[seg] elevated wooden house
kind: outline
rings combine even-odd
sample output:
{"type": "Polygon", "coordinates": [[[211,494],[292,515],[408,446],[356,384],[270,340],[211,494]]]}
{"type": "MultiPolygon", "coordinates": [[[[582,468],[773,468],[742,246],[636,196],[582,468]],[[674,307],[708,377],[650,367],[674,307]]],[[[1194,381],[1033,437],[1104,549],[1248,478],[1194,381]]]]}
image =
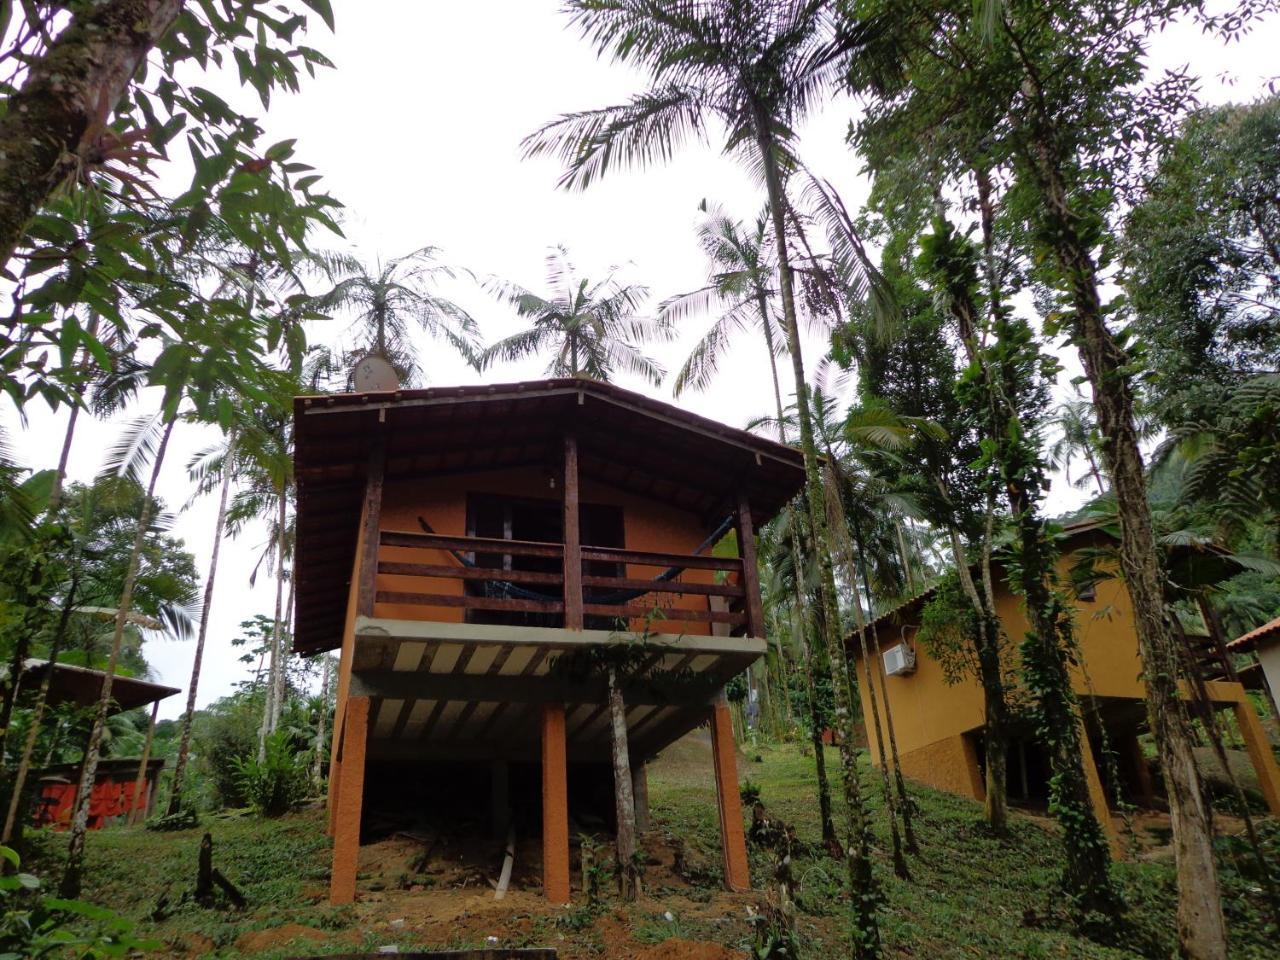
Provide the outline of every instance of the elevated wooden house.
{"type": "MultiPolygon", "coordinates": [[[[1138,738],[1148,730],[1142,667],[1131,604],[1123,581],[1113,574],[1088,580],[1076,589],[1074,617],[1079,659],[1072,669],[1073,688],[1081,702],[1085,728],[1084,761],[1095,813],[1117,843],[1109,809],[1116,796],[1146,808],[1157,803],[1151,767],[1138,738]],[[1114,756],[1116,763],[1102,763],[1104,749],[1114,756]]],[[[981,801],[985,797],[984,710],[983,690],[976,676],[951,677],[918,637],[924,609],[935,594],[931,589],[881,616],[865,631],[870,641],[872,625],[881,650],[876,691],[884,690],[890,702],[903,774],[938,788],[981,801]]],[[[1221,643],[1210,637],[1187,637],[1187,663],[1199,672],[1198,695],[1183,687],[1205,710],[1231,712],[1256,772],[1260,791],[1272,813],[1280,816],[1280,771],[1260,720],[1221,643]]],[[[1028,722],[1010,730],[1007,781],[1010,798],[1035,803],[1046,799],[1049,765],[1028,722]]],[[[1077,559],[1104,556],[1100,548],[1115,546],[1114,536],[1100,523],[1080,523],[1064,530],[1058,571],[1067,584],[1077,559]]],[[[1029,625],[1022,600],[1010,591],[997,564],[995,575],[995,609],[1010,643],[1006,657],[1012,662],[1029,625]]],[[[1172,550],[1167,558],[1172,590],[1202,576],[1206,558],[1189,548],[1172,550]]],[[[864,691],[868,671],[857,634],[845,641],[864,691]]],[[[861,698],[873,761],[878,763],[878,736],[868,696],[861,698]]],[[[1227,577],[1239,569],[1212,550],[1216,577],[1227,577]]],[[[1025,697],[1016,684],[1016,663],[1008,662],[1011,698],[1025,697]]]]}
{"type": "Polygon", "coordinates": [[[710,723],[727,885],[743,889],[748,883],[732,731],[722,688],[766,649],[753,543],[755,526],[772,517],[804,482],[799,452],[605,383],[561,379],[514,384],[297,398],[295,405],[298,504],[295,650],[305,654],[342,649],[329,793],[330,829],[335,838],[331,898],[336,903],[353,900],[363,810],[397,792],[412,792],[417,804],[442,790],[471,807],[490,807],[497,832],[513,808],[541,827],[544,894],[560,903],[570,896],[570,806],[589,803],[588,786],[610,771],[611,733],[602,665],[610,656],[628,665],[623,673],[626,733],[638,808],[644,801],[643,763],[696,726],[710,723]],[[740,555],[726,554],[734,531],[740,555]]]}

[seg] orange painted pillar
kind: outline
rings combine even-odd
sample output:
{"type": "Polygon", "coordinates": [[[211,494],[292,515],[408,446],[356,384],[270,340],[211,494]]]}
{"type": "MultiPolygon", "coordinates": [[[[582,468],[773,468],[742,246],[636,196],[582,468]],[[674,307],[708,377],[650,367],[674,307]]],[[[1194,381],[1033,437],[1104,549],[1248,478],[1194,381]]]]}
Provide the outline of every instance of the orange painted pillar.
{"type": "Polygon", "coordinates": [[[736,751],[732,728],[732,720],[728,705],[722,694],[713,705],[711,717],[711,736],[722,843],[724,875],[726,888],[736,892],[749,891],[750,881],[736,762],[736,751]]]}
{"type": "Polygon", "coordinates": [[[355,898],[360,840],[360,833],[370,697],[350,697],[344,715],[343,755],[340,770],[340,789],[335,802],[334,844],[331,876],[330,903],[336,905],[351,903],[355,898]]]}
{"type": "Polygon", "coordinates": [[[1233,703],[1234,713],[1259,782],[1260,789],[1272,815],[1280,816],[1280,773],[1272,748],[1252,703],[1246,699],[1233,703]]]}
{"type": "Polygon", "coordinates": [[[564,904],[570,903],[570,874],[567,796],[567,761],[565,711],[562,703],[543,704],[541,725],[542,741],[543,872],[544,895],[551,903],[564,904]]]}
{"type": "Polygon", "coordinates": [[[1085,726],[1082,721],[1079,727],[1082,764],[1086,778],[1089,796],[1094,813],[1108,841],[1113,859],[1120,860],[1125,859],[1125,850],[1120,836],[1113,823],[1106,795],[1101,782],[1085,726]]]}

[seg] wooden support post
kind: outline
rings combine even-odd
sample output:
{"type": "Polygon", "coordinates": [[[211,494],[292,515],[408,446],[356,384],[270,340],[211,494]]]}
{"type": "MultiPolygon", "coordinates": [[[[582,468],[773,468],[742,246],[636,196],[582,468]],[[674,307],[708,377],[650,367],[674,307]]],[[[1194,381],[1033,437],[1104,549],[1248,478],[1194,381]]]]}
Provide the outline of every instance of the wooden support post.
{"type": "Polygon", "coordinates": [[[160,703],[158,700],[154,702],[140,762],[132,793],[131,805],[126,817],[127,824],[134,824],[145,819],[149,807],[150,793],[148,789],[147,772],[160,703]]]}
{"type": "Polygon", "coordinates": [[[1280,772],[1272,748],[1252,703],[1246,697],[1232,704],[1235,716],[1253,766],[1257,775],[1260,788],[1272,816],[1280,816],[1280,772]]]}
{"type": "Polygon", "coordinates": [[[736,750],[732,730],[732,717],[727,703],[722,693],[713,704],[711,714],[711,736],[721,835],[725,886],[729,891],[742,892],[751,889],[736,762],[736,750]]]}
{"type": "Polygon", "coordinates": [[[351,697],[348,701],[344,719],[343,754],[340,768],[341,788],[335,803],[334,843],[330,893],[330,904],[337,905],[354,902],[357,876],[370,699],[366,697],[351,697]]]}
{"type": "Polygon", "coordinates": [[[385,438],[380,432],[374,441],[367,465],[365,495],[360,547],[359,582],[357,598],[357,615],[373,617],[376,594],[377,564],[380,535],[380,516],[383,492],[385,463],[385,438]]]}
{"type": "Polygon", "coordinates": [[[567,766],[565,716],[564,706],[560,703],[547,703],[542,708],[542,798],[543,820],[543,880],[544,894],[549,901],[556,904],[567,904],[570,900],[569,834],[567,800],[567,766]]]}
{"type": "Polygon", "coordinates": [[[579,499],[578,447],[575,436],[566,435],[564,443],[563,531],[564,551],[564,627],[573,630],[582,630],[584,625],[579,499]]]}
{"type": "MultiPolygon", "coordinates": [[[[380,536],[380,519],[385,473],[385,435],[380,431],[374,440],[367,464],[357,555],[352,575],[354,594],[349,594],[349,604],[354,599],[357,615],[373,616],[376,594],[377,564],[380,536]]],[[[354,638],[348,629],[342,645],[330,756],[327,800],[329,836],[336,836],[343,780],[342,758],[346,711],[348,704],[351,667],[354,656],[354,638]]]]}
{"type": "Polygon", "coordinates": [[[739,551],[743,566],[743,585],[746,594],[745,601],[747,636],[763,638],[767,635],[761,597],[754,527],[748,498],[744,490],[739,494],[736,512],[736,527],[739,551]]]}
{"type": "Polygon", "coordinates": [[[650,816],[647,780],[647,766],[644,762],[632,765],[632,791],[634,802],[636,831],[640,833],[646,832],[650,827],[650,816]]]}

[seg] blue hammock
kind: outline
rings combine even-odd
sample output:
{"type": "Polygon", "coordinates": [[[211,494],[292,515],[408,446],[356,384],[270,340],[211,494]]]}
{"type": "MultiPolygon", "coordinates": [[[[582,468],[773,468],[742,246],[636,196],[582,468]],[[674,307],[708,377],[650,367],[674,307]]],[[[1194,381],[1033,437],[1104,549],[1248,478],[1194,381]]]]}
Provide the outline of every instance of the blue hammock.
{"type": "MultiPolygon", "coordinates": [[[[508,581],[486,580],[483,584],[486,598],[504,599],[508,598],[544,601],[557,601],[561,599],[561,594],[549,594],[529,589],[508,581]]],[[[611,605],[625,603],[643,596],[652,591],[643,589],[620,589],[591,597],[591,603],[611,605]]],[[[717,527],[693,552],[696,556],[723,537],[733,525],[733,515],[729,514],[717,527]]],[[[654,583],[669,582],[679,576],[687,568],[677,565],[668,568],[653,578],[654,583]]],[[[460,551],[448,549],[449,553],[462,565],[469,568],[478,568],[477,564],[460,551]]],[[[437,533],[424,518],[419,516],[418,521],[425,533],[432,534],[437,533]]]]}

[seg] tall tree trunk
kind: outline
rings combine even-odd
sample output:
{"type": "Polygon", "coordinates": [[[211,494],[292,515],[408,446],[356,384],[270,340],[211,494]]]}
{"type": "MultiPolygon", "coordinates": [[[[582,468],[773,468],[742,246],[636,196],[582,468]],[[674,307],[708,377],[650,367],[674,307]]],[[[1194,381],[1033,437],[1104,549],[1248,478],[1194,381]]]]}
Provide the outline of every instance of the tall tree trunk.
{"type": "Polygon", "coordinates": [[[272,732],[279,728],[284,703],[287,699],[288,690],[287,681],[287,670],[292,651],[292,629],[294,598],[297,564],[290,564],[287,592],[285,598],[281,627],[280,656],[280,663],[275,680],[275,692],[273,698],[272,732]]]}
{"type": "MultiPolygon", "coordinates": [[[[69,417],[48,503],[48,511],[52,516],[60,507],[71,450],[86,387],[81,383],[75,389],[77,402],[70,407],[69,417]]],[[[96,337],[100,322],[100,315],[96,310],[90,312],[90,321],[85,333],[90,337],[96,337]]],[[[91,355],[87,348],[82,348],[79,369],[82,375],[87,372],[91,359],[91,355]]]]}
{"type": "Polygon", "coordinates": [[[1107,492],[1106,487],[1094,455],[1087,442],[1084,451],[1089,468],[1089,472],[1093,479],[1097,488],[1099,496],[1104,496],[1107,492]]]}
{"type": "Polygon", "coordinates": [[[616,847],[619,893],[624,901],[633,901],[641,895],[641,883],[636,856],[636,838],[635,807],[627,738],[626,709],[615,666],[610,663],[607,674],[616,821],[616,847]]]}
{"type": "Polygon", "coordinates": [[[1130,359],[1106,325],[1093,254],[1081,238],[1060,163],[1054,152],[1054,121],[1045,108],[1034,70],[1024,61],[1024,79],[1032,107],[1028,133],[1028,161],[1051,232],[1045,234],[1072,300],[1070,331],[1092,389],[1103,458],[1117,504],[1121,535],[1120,566],[1131,603],[1142,662],[1150,725],[1158,750],[1167,791],[1178,878],[1178,923],[1180,952],[1192,960],[1221,960],[1227,956],[1227,937],[1212,843],[1211,816],[1192,751],[1191,727],[1177,688],[1183,665],[1176,632],[1163,598],[1163,574],[1150,509],[1136,423],[1130,359]]]}
{"type": "Polygon", "coordinates": [[[98,764],[103,733],[110,704],[114,676],[120,653],[125,627],[132,608],[132,600],[143,549],[153,510],[155,489],[175,422],[172,416],[167,422],[156,454],[142,507],[116,614],[109,658],[85,753],[73,811],[66,867],[59,887],[62,898],[78,899],[81,886],[90,798],[98,764]]]}
{"type": "MultiPolygon", "coordinates": [[[[913,854],[918,853],[919,847],[914,831],[912,816],[912,800],[907,792],[901,769],[891,705],[887,687],[887,678],[884,671],[881,648],[875,623],[874,609],[872,609],[870,628],[875,675],[878,680],[885,710],[885,726],[889,741],[894,778],[900,805],[907,851],[913,854]]],[[[865,550],[856,516],[853,520],[853,530],[863,586],[869,605],[872,599],[871,584],[867,568],[865,550]]],[[[866,660],[868,668],[868,686],[872,686],[872,661],[866,660]]]]}
{"type": "Polygon", "coordinates": [[[791,355],[796,394],[800,441],[806,476],[806,499],[818,565],[820,594],[824,613],[824,638],[831,664],[837,724],[842,733],[841,759],[848,828],[847,862],[854,915],[850,933],[855,960],[878,957],[881,951],[878,913],[881,896],[870,858],[870,831],[858,776],[851,689],[846,679],[848,675],[832,562],[833,550],[825,516],[816,444],[805,376],[785,227],[786,201],[770,132],[771,124],[765,112],[758,104],[754,106],[756,137],[764,172],[778,258],[780,286],[788,351],[791,355]]]}
{"type": "Polygon", "coordinates": [[[225,529],[230,488],[234,473],[234,459],[236,452],[236,437],[232,433],[224,456],[223,475],[220,487],[218,511],[216,517],[214,535],[204,593],[186,707],[182,720],[181,732],[167,813],[172,816],[180,810],[187,766],[204,651],[212,606],[220,548],[225,529]]]}
{"type": "MultiPolygon", "coordinates": [[[[1015,362],[1007,352],[999,354],[994,368],[984,353],[978,331],[978,308],[967,293],[952,294],[951,310],[971,365],[979,372],[986,409],[986,433],[995,450],[993,456],[1014,522],[1014,574],[1009,583],[1024,600],[1029,626],[1020,647],[1024,677],[1033,700],[1037,733],[1049,753],[1051,804],[1061,825],[1065,861],[1064,882],[1080,917],[1095,913],[1115,917],[1124,906],[1110,875],[1111,857],[1105,832],[1093,810],[1083,759],[1083,720],[1070,675],[1070,651],[1074,644],[1074,625],[1057,584],[1057,552],[1050,541],[1036,503],[1043,480],[1035,435],[1023,427],[1019,405],[1022,397],[1015,362]]],[[[1017,351],[994,262],[994,207],[990,177],[983,168],[973,168],[978,189],[990,315],[997,343],[1017,351]]]]}
{"type": "Polygon", "coordinates": [[[50,645],[47,668],[41,681],[22,752],[12,785],[12,792],[0,838],[0,844],[8,844],[12,837],[17,815],[21,805],[21,799],[47,702],[49,689],[77,598],[79,579],[78,573],[73,571],[71,580],[50,645]]]}
{"type": "Polygon", "coordinates": [[[284,578],[285,529],[287,506],[287,487],[282,485],[278,498],[276,560],[276,593],[267,685],[265,696],[263,717],[259,732],[258,753],[259,762],[265,761],[267,737],[274,732],[279,716],[279,708],[275,701],[280,691],[278,673],[284,669],[282,642],[284,578]]]}
{"type": "MultiPolygon", "coordinates": [[[[882,785],[882,793],[890,828],[892,856],[895,873],[900,879],[909,880],[910,876],[903,850],[903,845],[898,826],[899,810],[890,781],[890,769],[885,744],[887,737],[881,718],[879,703],[880,697],[873,678],[876,666],[872,661],[872,654],[867,639],[866,623],[859,600],[855,595],[856,624],[866,673],[866,683],[865,687],[872,713],[872,724],[875,731],[882,785]]],[[[856,584],[856,579],[850,582],[856,584]]]]}
{"type": "Polygon", "coordinates": [[[986,764],[984,814],[988,824],[995,832],[1004,833],[1008,825],[1007,793],[1008,706],[1000,657],[1000,626],[998,618],[987,602],[988,590],[979,591],[972,577],[967,556],[958,531],[952,528],[949,532],[957,575],[975,613],[976,626],[974,640],[979,667],[979,675],[984,695],[984,751],[986,764]]]}
{"type": "Polygon", "coordinates": [[[322,659],[322,682],[320,698],[321,702],[317,724],[317,728],[313,751],[313,763],[311,775],[311,780],[314,788],[318,789],[321,783],[323,772],[323,756],[327,735],[327,729],[329,706],[330,658],[328,654],[323,654],[322,659]]]}
{"type": "Polygon", "coordinates": [[[7,108],[0,120],[0,267],[7,264],[33,216],[60,185],[90,162],[99,137],[107,127],[113,110],[156,41],[170,28],[183,6],[182,0],[107,0],[79,8],[42,57],[32,62],[22,88],[8,99],[7,108]]]}
{"type": "MultiPolygon", "coordinates": [[[[793,570],[793,590],[796,615],[800,622],[800,639],[802,655],[808,668],[804,674],[810,717],[809,727],[811,743],[815,752],[815,772],[817,781],[823,846],[830,851],[837,851],[841,847],[834,823],[829,777],[827,773],[823,736],[825,726],[816,694],[815,676],[822,676],[822,658],[813,653],[808,641],[810,616],[805,597],[803,551],[803,522],[791,505],[786,508],[786,519],[790,535],[793,570]]],[[[768,313],[767,299],[762,291],[757,290],[757,304],[761,313],[762,327],[768,354],[776,407],[777,429],[780,444],[788,444],[784,417],[784,409],[776,360],[772,326],[768,313]]]]}

